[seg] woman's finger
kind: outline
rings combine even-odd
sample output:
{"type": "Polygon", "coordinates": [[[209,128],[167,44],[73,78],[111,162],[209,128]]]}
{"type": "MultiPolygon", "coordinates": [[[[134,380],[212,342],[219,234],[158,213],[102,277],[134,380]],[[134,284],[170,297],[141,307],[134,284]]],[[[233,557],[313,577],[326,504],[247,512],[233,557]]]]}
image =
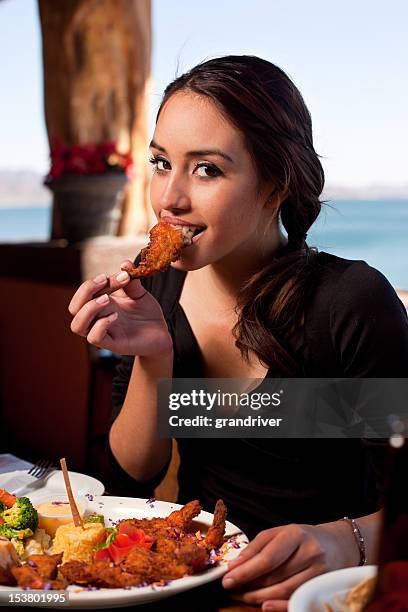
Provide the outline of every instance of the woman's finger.
{"type": "Polygon", "coordinates": [[[130,279],[129,275],[126,271],[122,270],[108,277],[103,274],[101,274],[93,279],[85,281],[78,289],[71,300],[68,309],[71,314],[75,316],[84,305],[92,299],[96,298],[106,293],[108,295],[120,289],[122,289],[129,283],[130,279]]]}
{"type": "Polygon", "coordinates": [[[282,582],[292,576],[298,574],[312,565],[321,568],[321,574],[328,569],[322,560],[321,551],[317,542],[311,540],[302,543],[285,562],[266,574],[250,582],[245,585],[246,590],[255,590],[282,582]]]}
{"type": "MultiPolygon", "coordinates": [[[[103,343],[108,334],[109,326],[116,320],[118,316],[118,312],[114,312],[110,314],[97,320],[89,332],[87,336],[87,341],[91,344],[99,346],[103,343]]],[[[107,345],[105,348],[109,348],[107,345]]]]}
{"type": "Polygon", "coordinates": [[[96,293],[94,295],[95,298],[104,293],[110,294],[120,289],[121,289],[125,292],[127,296],[134,300],[137,300],[144,296],[147,292],[139,279],[131,279],[128,273],[124,269],[121,272],[108,278],[108,282],[106,286],[96,293]]]}
{"type": "Polygon", "coordinates": [[[268,573],[253,580],[245,584],[245,589],[253,591],[270,586],[282,582],[290,577],[299,573],[311,565],[305,559],[301,558],[297,555],[298,549],[292,557],[281,566],[268,573]]]}
{"type": "Polygon", "coordinates": [[[101,274],[93,279],[88,280],[81,284],[81,285],[77,290],[72,298],[68,307],[70,313],[75,316],[83,306],[99,292],[105,290],[108,280],[105,274],[101,274]]]}
{"type": "Polygon", "coordinates": [[[130,276],[126,271],[122,270],[114,275],[108,277],[106,286],[102,288],[96,293],[95,292],[94,297],[98,297],[100,294],[105,293],[110,294],[120,289],[124,289],[130,281],[130,276]]]}
{"type": "Polygon", "coordinates": [[[94,320],[97,315],[101,315],[101,313],[110,303],[110,298],[106,293],[86,303],[75,316],[71,322],[71,330],[75,333],[84,337],[87,336],[94,320]]]}
{"type": "Polygon", "coordinates": [[[239,565],[243,562],[248,560],[254,556],[261,551],[264,546],[270,541],[274,534],[272,532],[275,530],[271,529],[269,530],[263,531],[258,534],[242,551],[239,556],[234,559],[228,563],[228,571],[239,565]]]}
{"type": "Polygon", "coordinates": [[[130,260],[124,260],[121,262],[120,269],[122,270],[126,269],[130,269],[134,267],[135,264],[130,260]]]}
{"type": "Polygon", "coordinates": [[[266,601],[262,606],[262,612],[287,612],[288,608],[288,601],[284,600],[276,600],[272,601],[266,601]]]}
{"type": "Polygon", "coordinates": [[[287,601],[295,590],[302,584],[313,577],[322,572],[315,567],[309,567],[303,571],[277,584],[261,589],[250,591],[242,591],[231,593],[231,598],[252,605],[260,605],[269,600],[278,602],[287,601]]]}
{"type": "Polygon", "coordinates": [[[222,583],[225,588],[238,588],[242,585],[268,573],[276,567],[278,567],[288,559],[298,547],[300,542],[295,530],[292,531],[287,528],[279,531],[274,538],[265,545],[260,552],[250,559],[228,572],[224,577],[222,583]]]}

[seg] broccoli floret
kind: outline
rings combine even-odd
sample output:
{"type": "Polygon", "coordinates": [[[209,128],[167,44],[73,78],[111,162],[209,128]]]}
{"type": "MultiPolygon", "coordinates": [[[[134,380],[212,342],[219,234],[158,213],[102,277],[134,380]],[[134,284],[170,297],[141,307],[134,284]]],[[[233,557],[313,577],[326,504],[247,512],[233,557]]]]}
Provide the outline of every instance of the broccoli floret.
{"type": "Polygon", "coordinates": [[[0,514],[4,511],[6,507],[3,502],[0,501],[0,514]]]}
{"type": "Polygon", "coordinates": [[[21,540],[33,536],[33,532],[30,528],[22,529],[18,529],[14,528],[6,524],[2,524],[4,525],[0,525],[0,536],[3,536],[9,539],[16,539],[21,540]]]}
{"type": "Polygon", "coordinates": [[[30,529],[34,532],[37,527],[38,523],[38,514],[36,509],[32,505],[31,501],[26,497],[17,497],[12,507],[3,512],[2,517],[7,525],[18,530],[25,529],[30,529]]]}
{"type": "Polygon", "coordinates": [[[92,514],[86,517],[85,516],[84,522],[87,523],[99,523],[103,525],[104,526],[105,525],[104,516],[100,514],[92,514]]]}

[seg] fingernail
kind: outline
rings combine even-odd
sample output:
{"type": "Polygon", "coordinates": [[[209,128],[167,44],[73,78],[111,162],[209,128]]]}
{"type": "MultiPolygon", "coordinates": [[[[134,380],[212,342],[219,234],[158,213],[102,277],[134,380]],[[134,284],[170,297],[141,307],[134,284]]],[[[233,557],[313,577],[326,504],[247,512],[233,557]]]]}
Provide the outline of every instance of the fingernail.
{"type": "Polygon", "coordinates": [[[123,282],[129,278],[129,276],[127,272],[126,271],[122,271],[116,276],[116,280],[119,282],[123,282]]]}
{"type": "Polygon", "coordinates": [[[93,279],[93,282],[97,284],[101,284],[106,282],[107,278],[105,274],[101,274],[97,276],[93,279]]]}
{"type": "Polygon", "coordinates": [[[100,296],[94,300],[99,304],[104,304],[108,302],[109,302],[109,298],[107,294],[104,294],[100,296]]]}
{"type": "Polygon", "coordinates": [[[225,578],[222,583],[225,588],[232,588],[234,584],[235,583],[233,579],[229,578],[225,578]]]}
{"type": "Polygon", "coordinates": [[[276,610],[275,605],[272,603],[264,603],[262,607],[262,612],[271,612],[275,610],[276,610]]]}

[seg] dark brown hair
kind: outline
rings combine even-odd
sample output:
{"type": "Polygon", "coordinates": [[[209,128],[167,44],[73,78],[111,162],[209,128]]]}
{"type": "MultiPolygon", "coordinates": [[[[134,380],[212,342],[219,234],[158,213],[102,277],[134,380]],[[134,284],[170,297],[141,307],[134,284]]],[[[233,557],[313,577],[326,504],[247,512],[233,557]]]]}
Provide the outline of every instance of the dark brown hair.
{"type": "Polygon", "coordinates": [[[243,55],[222,57],[205,61],[176,79],[166,88],[158,113],[173,94],[185,90],[205,96],[213,101],[220,110],[244,135],[247,148],[253,159],[261,185],[273,181],[278,191],[286,196],[280,207],[280,220],[288,235],[288,248],[251,277],[240,290],[237,302],[238,321],[233,330],[237,346],[246,360],[251,353],[255,353],[264,365],[273,368],[277,375],[294,375],[298,367],[288,343],[291,333],[302,324],[307,298],[311,289],[317,251],[306,244],[307,232],[318,216],[321,208],[320,195],[324,185],[324,173],[318,156],[313,145],[311,116],[298,89],[280,68],[261,58],[243,55]]]}

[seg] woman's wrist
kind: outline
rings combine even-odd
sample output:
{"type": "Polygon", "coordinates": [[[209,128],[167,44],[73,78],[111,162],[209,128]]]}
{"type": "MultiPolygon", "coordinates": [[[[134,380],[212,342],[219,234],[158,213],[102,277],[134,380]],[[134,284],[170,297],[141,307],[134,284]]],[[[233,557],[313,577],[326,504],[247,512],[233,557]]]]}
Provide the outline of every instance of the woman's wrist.
{"type": "Polygon", "coordinates": [[[328,565],[331,570],[340,569],[347,567],[353,567],[359,565],[360,557],[360,553],[352,531],[347,522],[342,520],[338,520],[330,523],[325,523],[318,526],[334,539],[334,548],[330,554],[331,559],[328,559],[328,565]]]}
{"type": "Polygon", "coordinates": [[[141,361],[147,364],[152,364],[159,361],[169,359],[173,359],[174,353],[173,345],[171,337],[166,341],[161,342],[156,351],[145,355],[140,355],[139,358],[141,361]]]}
{"type": "Polygon", "coordinates": [[[145,338],[145,342],[139,348],[138,352],[134,353],[135,357],[148,363],[153,363],[167,357],[173,357],[173,340],[171,334],[170,334],[166,324],[164,324],[164,328],[160,329],[156,328],[152,330],[151,334],[145,338]]]}
{"type": "MultiPolygon", "coordinates": [[[[352,526],[348,520],[341,519],[330,523],[322,524],[318,526],[334,536],[336,543],[337,550],[336,557],[336,564],[337,568],[358,566],[361,562],[362,558],[362,547],[358,541],[352,526]]],[[[366,563],[371,564],[376,562],[377,552],[377,546],[381,520],[381,511],[376,513],[355,519],[358,525],[359,532],[364,542],[364,554],[366,563]]]]}

